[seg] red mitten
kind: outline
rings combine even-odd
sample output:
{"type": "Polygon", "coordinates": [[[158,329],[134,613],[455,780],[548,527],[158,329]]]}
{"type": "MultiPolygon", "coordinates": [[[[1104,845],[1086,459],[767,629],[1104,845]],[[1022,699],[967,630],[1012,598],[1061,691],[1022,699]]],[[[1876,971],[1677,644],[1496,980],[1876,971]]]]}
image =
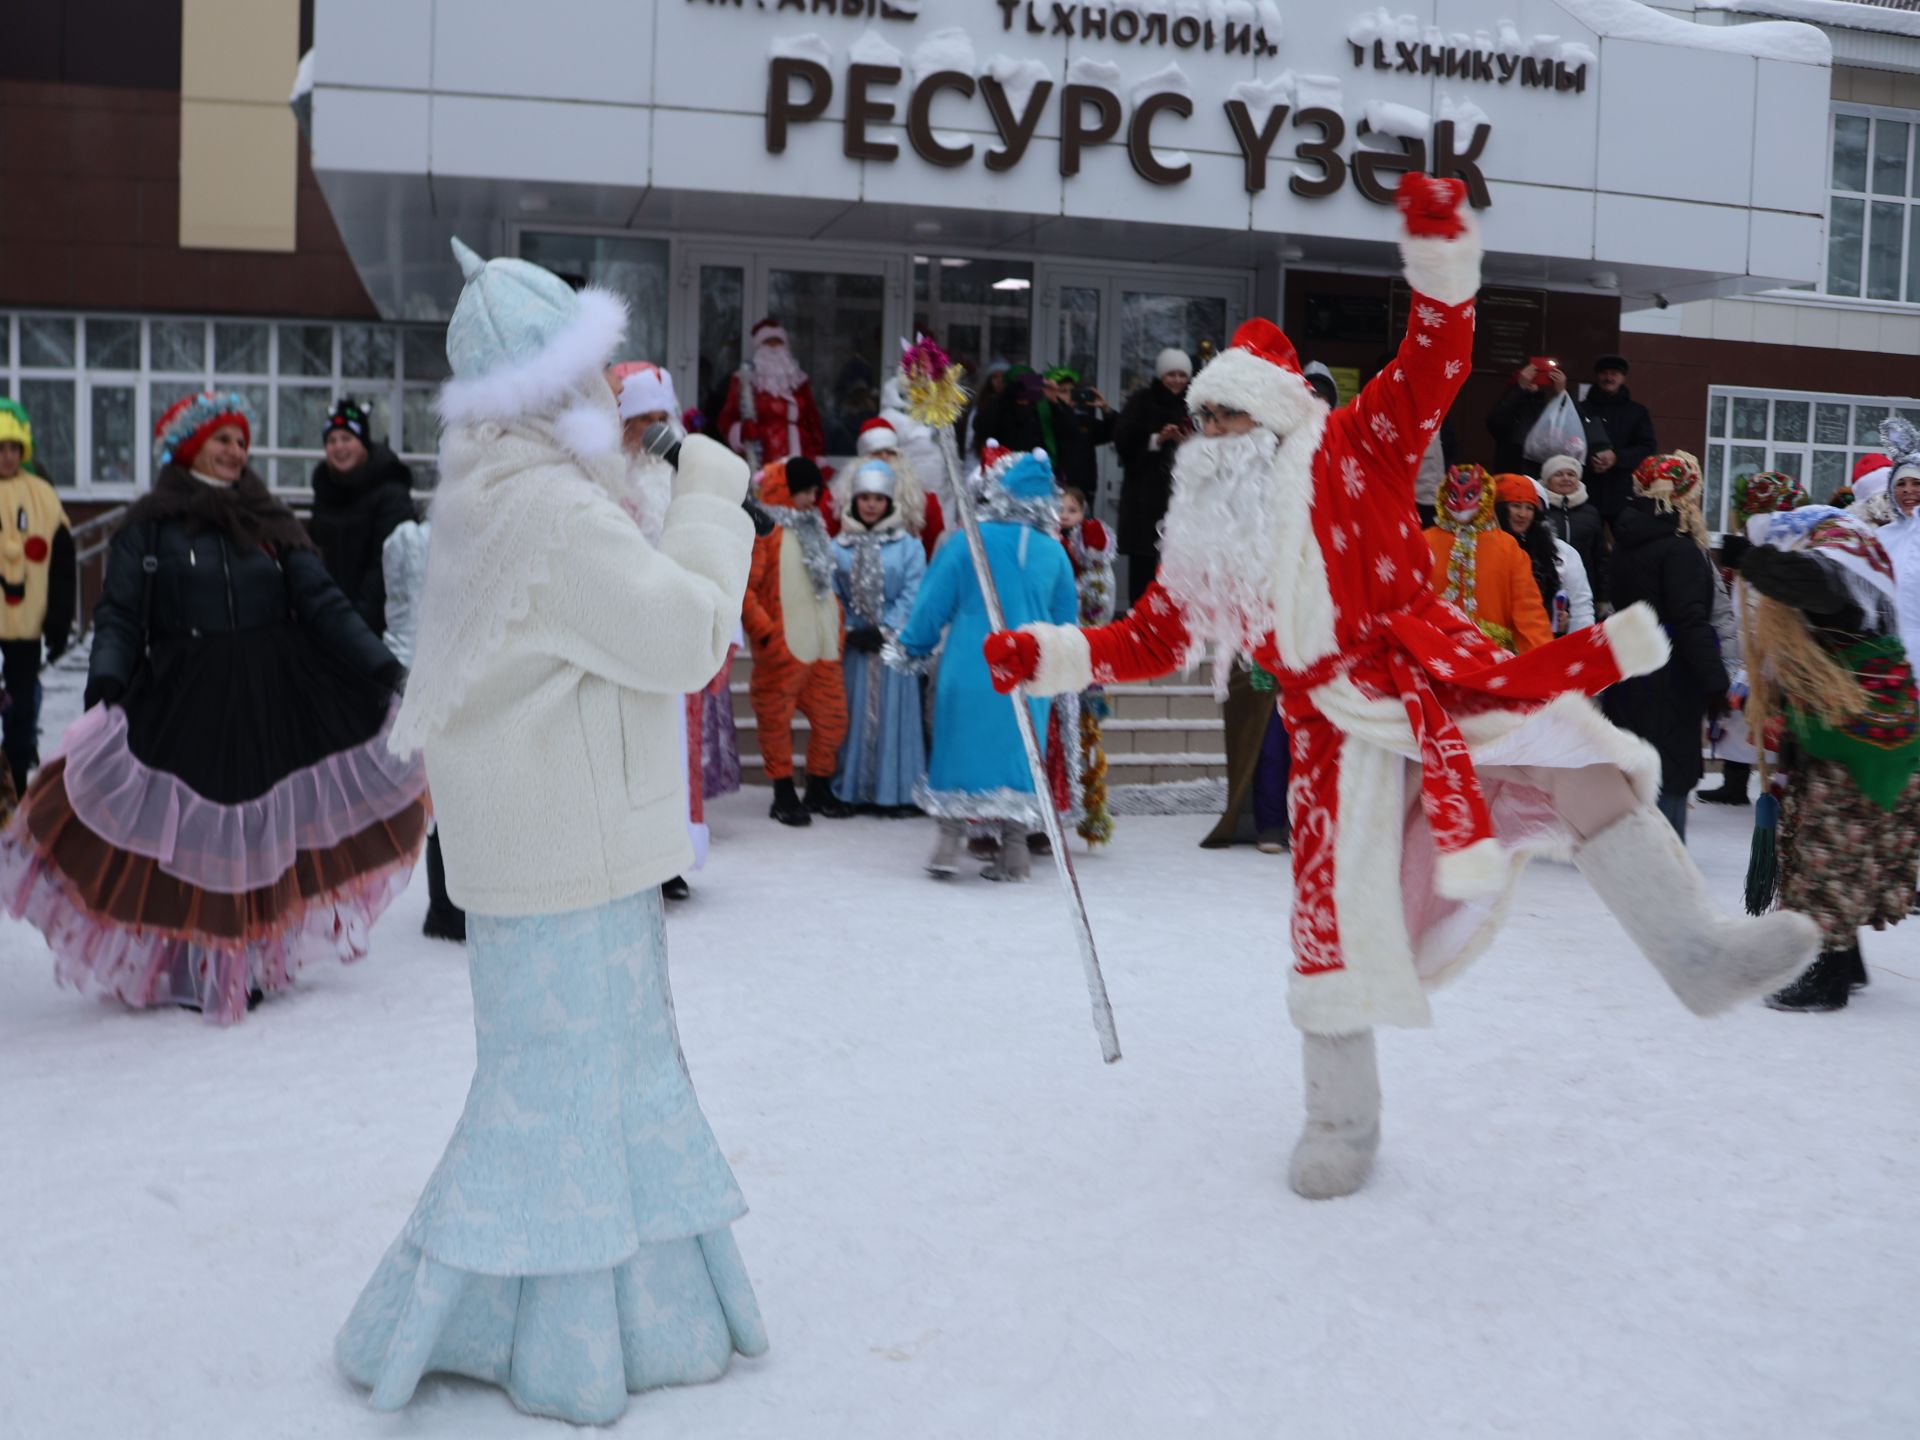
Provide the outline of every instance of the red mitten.
{"type": "Polygon", "coordinates": [[[1019,631],[990,633],[983,646],[993,686],[1000,694],[1010,693],[1018,686],[1034,678],[1039,665],[1039,642],[1032,634],[1019,631]]]}
{"type": "Polygon", "coordinates": [[[1459,211],[1467,193],[1464,182],[1452,179],[1439,179],[1415,172],[1404,173],[1398,187],[1397,202],[1410,235],[1454,239],[1466,228],[1459,211]]]}
{"type": "Polygon", "coordinates": [[[1097,519],[1089,518],[1083,522],[1083,538],[1088,549],[1092,551],[1103,551],[1107,544],[1107,533],[1104,526],[1097,519]]]}

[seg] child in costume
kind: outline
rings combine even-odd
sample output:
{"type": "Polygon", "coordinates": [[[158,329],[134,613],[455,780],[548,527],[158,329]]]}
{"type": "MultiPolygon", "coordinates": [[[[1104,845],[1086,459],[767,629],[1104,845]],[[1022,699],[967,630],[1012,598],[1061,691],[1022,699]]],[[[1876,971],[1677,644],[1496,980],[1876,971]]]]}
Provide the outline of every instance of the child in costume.
{"type": "Polygon", "coordinates": [[[61,981],[135,1007],[172,1004],[202,1011],[209,1022],[232,1023],[316,958],[361,959],[373,924],[406,885],[426,833],[425,778],[418,762],[389,755],[384,736],[403,669],[333,582],[302,526],[247,465],[253,416],[241,395],[212,392],[185,397],[166,411],[156,428],[157,475],[151,492],[130,507],[109,553],[82,715],[64,734],[61,754],[41,768],[0,844],[0,896],[47,937],[61,981]]]}
{"type": "MultiPolygon", "coordinates": [[[[1115,614],[1114,560],[1117,550],[1115,539],[1099,521],[1089,515],[1086,492],[1074,487],[1064,488],[1060,504],[1061,537],[1073,567],[1079,599],[1079,624],[1092,627],[1109,622],[1115,614]]],[[[1110,842],[1114,827],[1107,791],[1108,764],[1101,728],[1108,707],[1099,686],[1080,693],[1077,742],[1070,746],[1059,738],[1068,721],[1050,716],[1052,734],[1063,756],[1078,754],[1080,810],[1076,832],[1091,846],[1110,842]]],[[[1064,718],[1066,707],[1056,707],[1055,716],[1064,718]]]]}
{"type": "MultiPolygon", "coordinates": [[[[945,637],[935,685],[933,747],[927,774],[915,795],[920,808],[940,820],[940,837],[927,869],[937,879],[957,874],[968,821],[986,822],[998,830],[997,852],[982,874],[993,880],[1024,882],[1031,874],[1027,836],[1043,824],[1034,784],[1010,702],[995,692],[980,648],[988,632],[986,605],[964,537],[956,537],[937,552],[891,659],[907,669],[930,656],[945,637]]],[[[1071,625],[1078,612],[1078,596],[1067,552],[1056,540],[1058,494],[1045,451],[1017,453],[989,445],[976,487],[982,540],[1006,619],[1014,625],[1040,619],[1071,625]]],[[[1049,702],[1037,699],[1030,703],[1037,736],[1046,737],[1049,702]]]]}
{"type": "Polygon", "coordinates": [[[1778,900],[1813,917],[1821,928],[1821,954],[1801,976],[1766,1001],[1776,1011],[1828,1011],[1846,1007],[1850,992],[1869,983],[1858,942],[1860,928],[1886,929],[1908,914],[1920,848],[1920,713],[1911,661],[1898,634],[1894,570],[1871,526],[1832,507],[1814,506],[1752,518],[1739,568],[1744,587],[1753,593],[1744,617],[1752,689],[1745,711],[1756,744],[1779,745],[1772,786],[1779,797],[1778,900]]]}
{"type": "Polygon", "coordinates": [[[1461,610],[1504,650],[1522,654],[1547,643],[1553,635],[1529,559],[1519,543],[1496,524],[1497,491],[1495,479],[1478,465],[1452,466],[1439,496],[1436,524],[1425,532],[1432,555],[1432,585],[1461,610]]]}
{"type": "Polygon", "coordinates": [[[749,692],[756,718],[763,768],[775,791],[769,817],[789,826],[808,826],[815,814],[835,820],[851,816],[852,808],[833,793],[832,782],[849,721],[841,660],[844,621],[834,587],[836,562],[820,504],[823,487],[818,466],[803,457],[766,466],[757,477],[758,507],[776,524],[773,532],[756,540],[742,618],[754,657],[749,692]],[[796,791],[792,752],[792,723],[796,711],[810,722],[804,796],[796,791]]]}
{"type": "MultiPolygon", "coordinates": [[[[944,510],[938,497],[928,486],[929,475],[944,475],[945,466],[937,448],[924,439],[910,448],[902,433],[903,426],[925,438],[927,429],[903,414],[871,418],[862,426],[856,442],[858,457],[886,462],[896,477],[896,505],[901,513],[905,531],[920,540],[926,558],[930,559],[945,532],[944,510]],[[933,448],[934,469],[927,469],[925,449],[933,448]]],[[[835,480],[833,488],[835,515],[844,515],[850,497],[844,470],[835,480]]],[[[898,376],[888,379],[889,393],[898,395],[898,376]]]]}
{"type": "Polygon", "coordinates": [[[1818,941],[1813,924],[1798,914],[1737,921],[1724,916],[1653,802],[1658,786],[1656,757],[1642,744],[1605,723],[1585,697],[1664,661],[1667,643],[1644,608],[1512,657],[1433,589],[1434,556],[1417,525],[1412,486],[1424,449],[1470,371],[1481,254],[1460,182],[1409,174],[1400,183],[1404,261],[1413,296],[1402,347],[1352,403],[1330,413],[1304,382],[1293,347],[1270,321],[1249,321],[1187,391],[1204,435],[1180,446],[1158,580],[1124,621],[1095,629],[1037,623],[991,636],[985,649],[996,687],[1046,694],[1165,674],[1212,651],[1217,667],[1244,650],[1277,678],[1293,755],[1293,1021],[1304,1033],[1306,1123],[1289,1169],[1294,1190],[1313,1199],[1349,1193],[1365,1181],[1379,1142],[1379,1090],[1373,1027],[1430,1023],[1426,988],[1455,974],[1490,942],[1529,854],[1570,850],[1575,864],[1686,1006],[1708,1014],[1770,989],[1806,963],[1818,941]]]}
{"type": "Polygon", "coordinates": [[[880,654],[885,642],[898,636],[910,616],[927,567],[924,549],[911,531],[901,500],[903,488],[910,498],[918,488],[901,479],[887,463],[876,459],[863,462],[853,474],[835,547],[835,587],[846,616],[845,691],[850,719],[833,784],[834,794],[845,803],[898,817],[917,813],[912,794],[926,772],[926,755],[918,677],[887,668],[880,654]]]}
{"type": "Polygon", "coordinates": [[[746,1206],[701,1111],[680,1051],[668,980],[661,883],[692,860],[676,731],[685,697],[716,671],[732,635],[752,553],[745,463],[704,437],[685,441],[657,548],[620,506],[627,479],[614,400],[600,370],[625,331],[625,302],[514,259],[488,262],[454,242],[467,280],[449,326],[440,481],[433,503],[432,553],[407,695],[391,737],[396,750],[422,745],[444,831],[450,891],[467,910],[478,1063],[462,1117],[417,1206],[370,1279],[335,1341],[338,1363],[382,1411],[404,1407],[427,1371],[455,1373],[503,1387],[520,1409],[581,1424],[611,1424],[640,1390],[718,1379],[736,1354],[760,1354],[767,1341],[731,1228],[746,1206]]]}
{"type": "Polygon", "coordinates": [[[66,650],[72,627],[76,597],[75,550],[70,525],[55,489],[33,471],[33,431],[27,412],[11,399],[0,399],[0,584],[5,604],[0,606],[0,662],[3,666],[6,708],[0,720],[0,740],[15,798],[25,791],[32,768],[38,763],[39,676],[43,658],[52,665],[66,650]]]}

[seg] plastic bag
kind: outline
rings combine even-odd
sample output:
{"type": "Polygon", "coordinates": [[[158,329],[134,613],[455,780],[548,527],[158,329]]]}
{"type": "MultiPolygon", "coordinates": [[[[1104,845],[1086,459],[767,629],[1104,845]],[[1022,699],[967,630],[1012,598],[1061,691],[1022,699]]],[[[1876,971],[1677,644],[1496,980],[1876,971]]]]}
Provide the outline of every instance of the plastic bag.
{"type": "Polygon", "coordinates": [[[1584,465],[1587,455],[1585,427],[1570,393],[1562,392],[1549,402],[1530,430],[1524,443],[1523,452],[1526,458],[1537,465],[1557,456],[1567,456],[1584,465]]]}

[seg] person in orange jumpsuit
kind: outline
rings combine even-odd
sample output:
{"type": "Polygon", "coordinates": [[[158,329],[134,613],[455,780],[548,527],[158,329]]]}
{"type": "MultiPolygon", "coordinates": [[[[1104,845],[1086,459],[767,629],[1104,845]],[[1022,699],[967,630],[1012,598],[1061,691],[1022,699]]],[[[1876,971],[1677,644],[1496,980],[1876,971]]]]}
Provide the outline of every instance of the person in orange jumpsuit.
{"type": "Polygon", "coordinates": [[[789,826],[809,826],[813,815],[845,819],[853,810],[832,794],[831,784],[848,724],[841,657],[844,620],[833,586],[835,564],[819,500],[823,485],[818,466],[801,456],[764,467],[758,478],[758,503],[777,528],[755,542],[750,578],[743,605],[743,622],[754,658],[749,690],[757,721],[763,767],[776,792],[769,816],[789,826]],[[797,793],[794,779],[791,726],[796,709],[810,722],[804,798],[797,793]]]}
{"type": "Polygon", "coordinates": [[[1446,599],[1460,608],[1494,642],[1511,653],[1523,654],[1552,640],[1551,628],[1526,551],[1497,525],[1495,517],[1496,487],[1492,477],[1478,465],[1453,466],[1440,493],[1436,525],[1424,532],[1433,556],[1432,584],[1446,599]]]}

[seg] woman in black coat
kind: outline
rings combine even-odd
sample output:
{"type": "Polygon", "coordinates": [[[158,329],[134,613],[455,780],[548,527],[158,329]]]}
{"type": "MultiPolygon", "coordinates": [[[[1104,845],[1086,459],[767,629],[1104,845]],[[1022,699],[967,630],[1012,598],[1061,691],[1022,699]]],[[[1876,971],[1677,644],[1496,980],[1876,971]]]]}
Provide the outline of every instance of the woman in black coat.
{"type": "Polygon", "coordinates": [[[388,754],[385,733],[403,669],[334,584],[299,522],[246,465],[252,417],[238,394],[192,395],[169,410],[159,425],[155,487],[131,507],[109,553],[82,716],[64,735],[61,755],[42,767],[0,843],[0,896],[48,937],[60,980],[137,1007],[173,1004],[231,1023],[314,958],[361,959],[371,925],[406,884],[425,836],[424,774],[418,761],[388,754]]]}
{"type": "Polygon", "coordinates": [[[314,504],[308,529],[330,575],[376,636],[385,633],[385,585],[381,551],[385,541],[399,525],[417,519],[413,505],[411,471],[386,445],[372,441],[368,408],[349,398],[339,402],[330,416],[323,442],[327,457],[316,466],[312,480],[314,504]]]}
{"type": "Polygon", "coordinates": [[[1700,472],[1696,460],[1683,453],[1648,458],[1634,476],[1634,496],[1614,522],[1615,546],[1610,565],[1610,597],[1616,613],[1641,600],[1652,604],[1673,647],[1669,662],[1658,671],[1621,682],[1602,693],[1602,707],[1609,720],[1653,743],[1663,763],[1659,806],[1684,841],[1688,797],[1703,775],[1703,724],[1724,709],[1730,684],[1712,622],[1715,577],[1700,509],[1700,472]]]}
{"type": "Polygon", "coordinates": [[[1129,608],[1153,580],[1159,567],[1159,528],[1170,502],[1173,462],[1179,443],[1193,428],[1184,394],[1191,377],[1191,363],[1182,351],[1168,350],[1158,358],[1156,380],[1129,396],[1113,429],[1113,445],[1123,469],[1118,518],[1118,550],[1128,558],[1129,608]]]}

